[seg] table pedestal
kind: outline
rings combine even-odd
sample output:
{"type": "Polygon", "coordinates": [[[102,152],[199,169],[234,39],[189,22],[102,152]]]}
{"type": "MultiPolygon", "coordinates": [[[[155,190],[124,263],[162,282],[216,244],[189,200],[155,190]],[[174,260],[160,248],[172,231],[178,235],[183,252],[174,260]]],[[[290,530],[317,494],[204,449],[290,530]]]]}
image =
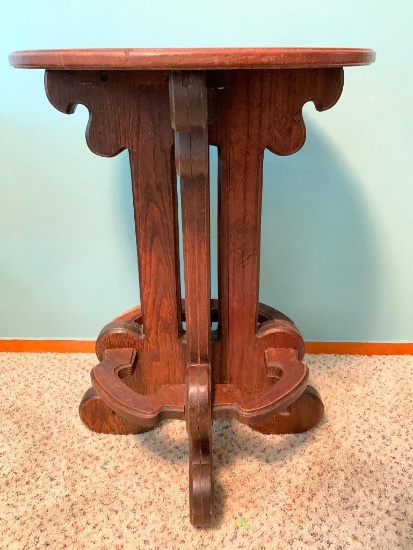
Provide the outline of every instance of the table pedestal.
{"type": "Polygon", "coordinates": [[[214,520],[211,429],[213,418],[234,418],[264,433],[298,433],[313,427],[323,415],[323,405],[316,391],[307,384],[308,368],[301,362],[305,351],[302,337],[288,316],[258,302],[263,156],[265,148],[280,155],[292,154],[302,146],[306,137],[301,108],[306,101],[313,101],[319,111],[330,108],[339,98],[343,84],[342,67],[325,68],[200,71],[138,71],[60,70],[47,71],[46,90],[51,103],[62,112],[72,113],[76,104],[85,104],[91,113],[86,142],[94,153],[112,157],[125,148],[129,150],[132,180],[141,299],[141,304],[104,327],[95,343],[99,364],[91,370],[92,384],[80,403],[80,417],[90,429],[100,433],[137,434],[152,428],[165,418],[186,420],[190,452],[190,514],[193,525],[208,525],[214,520]],[[209,186],[208,145],[217,145],[219,154],[218,275],[218,300],[210,300],[209,186]],[[180,176],[185,290],[185,301],[181,300],[178,242],[177,172],[180,176]],[[211,322],[218,322],[218,330],[211,330],[211,322]]]}

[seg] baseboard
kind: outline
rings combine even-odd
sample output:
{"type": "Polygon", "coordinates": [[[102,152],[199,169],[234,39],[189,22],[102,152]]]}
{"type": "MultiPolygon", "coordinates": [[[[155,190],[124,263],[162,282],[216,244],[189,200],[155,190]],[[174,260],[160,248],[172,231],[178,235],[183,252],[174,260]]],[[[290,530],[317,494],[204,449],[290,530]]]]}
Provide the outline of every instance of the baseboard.
{"type": "Polygon", "coordinates": [[[95,349],[95,341],[71,340],[40,340],[18,339],[0,339],[0,352],[40,353],[41,352],[64,353],[94,353],[95,349]]]}
{"type": "Polygon", "coordinates": [[[413,342],[404,343],[368,342],[306,342],[306,352],[310,354],[327,354],[360,355],[413,355],[413,342]]]}
{"type": "MultiPolygon", "coordinates": [[[[413,342],[405,343],[390,343],[342,342],[306,342],[306,352],[310,354],[336,354],[359,355],[413,355],[413,342]]],[[[63,353],[94,353],[95,349],[95,341],[73,340],[40,340],[18,339],[0,339],[0,352],[13,352],[38,353],[42,352],[63,353]]]]}

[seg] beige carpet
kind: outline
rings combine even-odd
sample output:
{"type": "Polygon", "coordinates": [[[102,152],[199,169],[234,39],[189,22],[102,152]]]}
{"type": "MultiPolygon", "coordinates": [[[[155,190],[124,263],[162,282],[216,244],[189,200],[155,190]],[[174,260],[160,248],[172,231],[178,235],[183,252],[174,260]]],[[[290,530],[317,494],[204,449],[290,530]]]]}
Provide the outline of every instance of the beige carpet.
{"type": "Polygon", "coordinates": [[[306,434],[283,436],[265,436],[235,422],[219,421],[214,424],[214,442],[217,525],[207,530],[192,528],[188,519],[187,459],[188,455],[184,422],[169,421],[142,436],[109,436],[92,433],[83,426],[77,415],[78,400],[89,385],[89,369],[96,362],[93,355],[25,354],[2,353],[0,357],[0,406],[1,410],[0,467],[0,549],[182,549],[306,549],[413,549],[413,357],[307,356],[306,361],[311,369],[311,381],[320,391],[326,407],[326,418],[317,428],[306,434]]]}

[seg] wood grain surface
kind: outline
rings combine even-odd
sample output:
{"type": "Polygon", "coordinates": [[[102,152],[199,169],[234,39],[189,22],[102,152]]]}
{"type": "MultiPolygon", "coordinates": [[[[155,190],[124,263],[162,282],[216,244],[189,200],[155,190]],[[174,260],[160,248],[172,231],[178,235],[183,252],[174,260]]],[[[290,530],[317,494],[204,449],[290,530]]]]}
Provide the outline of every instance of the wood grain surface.
{"type": "Polygon", "coordinates": [[[211,374],[211,310],[210,287],[210,227],[208,117],[206,80],[204,71],[171,72],[169,79],[170,91],[171,122],[175,132],[175,151],[177,172],[180,177],[185,292],[186,344],[187,364],[186,375],[185,412],[189,443],[189,491],[190,519],[192,524],[202,526],[210,525],[214,518],[214,496],[212,466],[212,397],[211,374]]]}
{"type": "MultiPolygon", "coordinates": [[[[258,306],[258,294],[263,152],[265,148],[282,155],[295,153],[305,142],[305,128],[301,113],[304,102],[313,101],[319,111],[331,107],[339,99],[343,84],[342,68],[320,69],[250,70],[171,73],[171,77],[160,71],[46,71],[46,90],[50,101],[62,112],[71,113],[79,102],[91,111],[86,136],[89,147],[98,155],[113,156],[125,148],[129,149],[132,178],[141,297],[139,313],[116,320],[102,329],[95,348],[101,362],[92,372],[93,385],[103,401],[99,425],[107,408],[136,425],[137,431],[154,425],[168,415],[181,418],[185,410],[168,407],[168,388],[180,388],[186,383],[186,402],[199,412],[189,417],[191,435],[207,434],[213,416],[229,416],[256,427],[300,396],[305,389],[307,372],[301,361],[304,354],[303,339],[291,319],[267,306],[258,306]],[[209,215],[208,142],[219,147],[219,293],[217,305],[209,303],[209,215]],[[178,250],[176,168],[181,177],[186,304],[181,304],[178,250]],[[268,366],[268,356],[279,353],[280,377],[271,375],[274,369],[268,366]],[[211,311],[215,311],[219,331],[211,338],[211,311]],[[124,351],[134,349],[133,360],[124,365],[124,351]],[[128,405],[122,404],[122,388],[128,405]],[[183,331],[182,320],[187,322],[187,331],[183,331]]],[[[197,444],[201,462],[211,444],[209,435],[197,444]]],[[[96,429],[92,416],[89,428],[96,429]]],[[[94,396],[93,407],[98,407],[94,396]]]]}
{"type": "MultiPolygon", "coordinates": [[[[304,348],[301,336],[289,318],[282,318],[274,311],[270,318],[257,335],[258,313],[263,157],[265,147],[280,155],[293,154],[305,143],[305,127],[302,115],[302,107],[308,101],[313,101],[319,111],[332,107],[340,96],[343,86],[343,70],[339,68],[272,71],[268,70],[217,72],[210,75],[210,86],[214,93],[211,100],[214,118],[209,130],[210,142],[218,147],[219,164],[218,177],[218,302],[220,339],[213,351],[213,382],[235,383],[245,390],[251,392],[262,391],[272,383],[266,374],[264,355],[265,347],[281,347],[299,349],[299,360],[303,355],[304,348]]],[[[288,236],[278,235],[282,239],[288,236]]]]}
{"type": "Polygon", "coordinates": [[[93,69],[106,70],[123,69],[128,70],[147,69],[170,70],[236,69],[243,68],[289,68],[349,66],[366,65],[375,61],[375,53],[371,49],[357,48],[193,48],[147,49],[120,48],[116,49],[69,49],[16,51],[9,55],[9,63],[17,68],[35,68],[73,70],[78,69],[93,69]]]}

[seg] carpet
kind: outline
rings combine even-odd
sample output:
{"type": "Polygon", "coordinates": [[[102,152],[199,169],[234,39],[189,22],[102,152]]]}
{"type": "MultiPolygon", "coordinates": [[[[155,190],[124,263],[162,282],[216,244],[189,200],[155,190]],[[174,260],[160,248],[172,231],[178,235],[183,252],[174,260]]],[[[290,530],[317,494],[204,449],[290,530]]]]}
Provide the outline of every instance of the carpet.
{"type": "Polygon", "coordinates": [[[77,414],[78,401],[89,386],[89,371],[97,359],[87,354],[29,354],[1,353],[0,358],[0,399],[1,421],[0,452],[0,549],[8,549],[181,549],[335,549],[413,549],[413,356],[377,356],[373,357],[321,355],[307,356],[305,361],[311,370],[310,381],[319,390],[325,405],[325,418],[315,429],[301,435],[265,436],[234,421],[215,421],[213,431],[217,521],[213,528],[193,528],[188,520],[187,443],[185,423],[177,421],[165,421],[154,430],[138,436],[96,435],[83,426],[77,414]]]}

